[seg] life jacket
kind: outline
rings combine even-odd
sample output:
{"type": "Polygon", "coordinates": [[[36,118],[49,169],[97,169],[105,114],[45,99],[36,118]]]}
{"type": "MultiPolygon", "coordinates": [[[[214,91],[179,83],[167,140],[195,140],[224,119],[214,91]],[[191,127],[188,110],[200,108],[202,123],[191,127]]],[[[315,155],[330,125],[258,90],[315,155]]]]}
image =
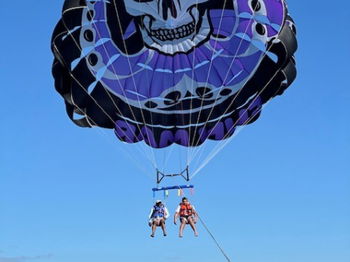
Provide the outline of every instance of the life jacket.
{"type": "Polygon", "coordinates": [[[189,204],[180,203],[179,206],[180,204],[180,213],[179,211],[180,216],[192,216],[193,214],[193,206],[192,208],[191,204],[187,203],[189,204]]]}
{"type": "Polygon", "coordinates": [[[165,216],[165,209],[163,205],[162,206],[158,206],[156,204],[153,208],[153,211],[152,218],[160,217],[161,218],[165,216]]]}

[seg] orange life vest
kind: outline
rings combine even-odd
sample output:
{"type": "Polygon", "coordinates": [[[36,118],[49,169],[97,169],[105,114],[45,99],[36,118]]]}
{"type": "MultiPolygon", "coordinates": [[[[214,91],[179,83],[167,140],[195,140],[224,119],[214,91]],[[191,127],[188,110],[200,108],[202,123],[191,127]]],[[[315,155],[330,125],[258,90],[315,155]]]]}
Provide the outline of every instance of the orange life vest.
{"type": "Polygon", "coordinates": [[[192,204],[187,203],[189,204],[186,204],[180,203],[180,213],[179,211],[180,216],[189,216],[193,215],[193,209],[191,205],[192,204]]]}

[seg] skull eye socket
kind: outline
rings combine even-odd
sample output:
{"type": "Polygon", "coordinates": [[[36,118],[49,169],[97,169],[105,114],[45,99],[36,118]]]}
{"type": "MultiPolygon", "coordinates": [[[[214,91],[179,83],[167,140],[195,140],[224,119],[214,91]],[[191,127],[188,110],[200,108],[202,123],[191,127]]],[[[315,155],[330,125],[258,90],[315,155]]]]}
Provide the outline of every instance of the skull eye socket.
{"type": "Polygon", "coordinates": [[[179,101],[181,97],[181,93],[178,91],[174,91],[170,93],[164,98],[168,99],[164,102],[166,105],[173,105],[179,102],[179,101]]]}
{"type": "Polygon", "coordinates": [[[200,87],[196,89],[196,92],[199,97],[203,99],[208,99],[212,97],[213,97],[213,93],[211,93],[211,89],[206,87],[200,87]]]}

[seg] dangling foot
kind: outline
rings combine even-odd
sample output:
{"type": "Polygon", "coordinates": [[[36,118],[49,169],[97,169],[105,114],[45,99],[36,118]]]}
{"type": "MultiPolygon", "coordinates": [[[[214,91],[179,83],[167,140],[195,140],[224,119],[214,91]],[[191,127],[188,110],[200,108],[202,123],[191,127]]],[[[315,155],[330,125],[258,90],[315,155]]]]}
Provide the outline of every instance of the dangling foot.
{"type": "Polygon", "coordinates": [[[154,238],[154,234],[151,234],[150,237],[154,238]]]}
{"type": "Polygon", "coordinates": [[[179,238],[183,238],[183,234],[182,236],[180,233],[179,238]]]}
{"type": "Polygon", "coordinates": [[[163,236],[166,237],[167,235],[166,231],[165,233],[164,231],[163,236]]]}
{"type": "Polygon", "coordinates": [[[197,231],[196,233],[195,231],[194,236],[197,237],[199,236],[197,231]]]}

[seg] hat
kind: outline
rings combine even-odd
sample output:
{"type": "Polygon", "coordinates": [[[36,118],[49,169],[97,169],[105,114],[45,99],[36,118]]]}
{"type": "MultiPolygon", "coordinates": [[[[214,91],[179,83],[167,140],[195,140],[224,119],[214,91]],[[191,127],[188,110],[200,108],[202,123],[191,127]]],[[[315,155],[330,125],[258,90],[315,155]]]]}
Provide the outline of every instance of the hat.
{"type": "Polygon", "coordinates": [[[156,204],[161,203],[163,202],[160,200],[156,200],[156,204]]]}

